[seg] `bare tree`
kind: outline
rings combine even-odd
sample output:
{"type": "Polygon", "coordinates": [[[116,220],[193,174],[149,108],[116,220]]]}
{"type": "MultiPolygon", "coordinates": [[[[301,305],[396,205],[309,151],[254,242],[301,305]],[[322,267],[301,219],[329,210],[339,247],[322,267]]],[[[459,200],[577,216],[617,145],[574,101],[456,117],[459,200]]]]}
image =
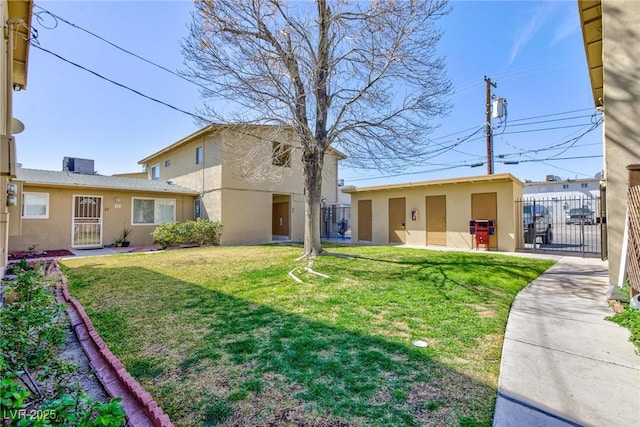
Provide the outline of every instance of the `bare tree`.
{"type": "Polygon", "coordinates": [[[301,154],[305,176],[305,215],[304,256],[311,257],[322,253],[320,238],[320,217],[322,170],[325,152],[331,145],[346,154],[351,165],[363,167],[393,168],[429,154],[425,137],[432,129],[431,120],[447,113],[450,84],[445,72],[443,59],[436,54],[436,45],[442,35],[434,22],[448,12],[447,0],[407,1],[342,1],[214,0],[197,0],[189,37],[184,41],[183,48],[189,69],[187,74],[206,87],[202,94],[205,99],[227,101],[235,107],[222,109],[208,106],[205,111],[214,121],[223,122],[271,124],[293,128],[301,143],[301,154]]]}

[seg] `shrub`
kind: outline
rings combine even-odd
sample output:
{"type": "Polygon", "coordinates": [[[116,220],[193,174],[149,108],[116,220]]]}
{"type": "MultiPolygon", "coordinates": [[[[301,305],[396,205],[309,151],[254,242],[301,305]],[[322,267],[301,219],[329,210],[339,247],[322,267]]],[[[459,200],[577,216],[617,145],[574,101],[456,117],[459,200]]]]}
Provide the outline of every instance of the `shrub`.
{"type": "Polygon", "coordinates": [[[200,218],[195,220],[176,223],[166,223],[159,226],[151,233],[154,240],[154,244],[159,244],[163,249],[176,244],[185,244],[192,243],[200,246],[205,245],[211,245],[218,246],[220,243],[223,225],[218,221],[213,221],[200,218]]]}
{"type": "Polygon", "coordinates": [[[64,313],[64,306],[55,302],[52,288],[43,276],[43,269],[34,264],[18,263],[16,268],[17,276],[7,288],[6,304],[0,307],[0,390],[0,424],[7,425],[42,427],[95,427],[116,427],[126,424],[126,415],[119,397],[106,403],[94,400],[80,389],[80,384],[74,385],[69,380],[78,367],[59,358],[58,350],[65,341],[65,327],[68,321],[64,313]],[[39,395],[33,396],[25,387],[23,375],[27,375],[32,384],[35,382],[41,386],[35,388],[39,395]],[[39,373],[32,377],[28,371],[39,373]]]}
{"type": "Polygon", "coordinates": [[[63,313],[63,306],[55,302],[52,291],[47,284],[42,281],[40,274],[36,271],[24,271],[18,275],[6,290],[8,304],[0,310],[0,322],[3,326],[0,336],[0,353],[2,358],[14,366],[33,368],[46,363],[51,360],[56,349],[64,340],[65,327],[63,313]]]}
{"type": "Polygon", "coordinates": [[[178,243],[177,238],[178,233],[177,232],[178,223],[164,223],[154,229],[154,230],[151,234],[153,238],[153,243],[160,245],[163,249],[178,243]]]}
{"type": "Polygon", "coordinates": [[[223,226],[221,222],[207,220],[199,218],[194,221],[188,221],[191,225],[190,233],[188,236],[190,241],[199,245],[205,245],[207,244],[215,246],[219,246],[223,226]]]}

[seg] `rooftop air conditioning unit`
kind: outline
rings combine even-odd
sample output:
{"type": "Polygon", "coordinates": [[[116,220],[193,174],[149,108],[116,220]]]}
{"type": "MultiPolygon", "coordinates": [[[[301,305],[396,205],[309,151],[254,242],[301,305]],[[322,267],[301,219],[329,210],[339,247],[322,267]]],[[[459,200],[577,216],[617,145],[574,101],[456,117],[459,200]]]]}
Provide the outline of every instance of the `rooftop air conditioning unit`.
{"type": "Polygon", "coordinates": [[[82,174],[95,174],[94,165],[94,160],[69,157],[64,157],[63,162],[63,171],[72,172],[82,174]]]}

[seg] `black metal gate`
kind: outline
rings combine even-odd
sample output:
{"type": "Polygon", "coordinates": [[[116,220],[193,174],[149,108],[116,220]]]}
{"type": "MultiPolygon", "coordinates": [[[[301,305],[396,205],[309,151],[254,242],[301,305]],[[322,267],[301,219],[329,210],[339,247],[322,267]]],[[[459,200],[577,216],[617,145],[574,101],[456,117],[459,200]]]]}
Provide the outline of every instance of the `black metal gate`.
{"type": "Polygon", "coordinates": [[[328,205],[322,207],[321,238],[326,239],[338,239],[345,240],[350,239],[351,231],[351,207],[343,205],[328,205]]]}
{"type": "Polygon", "coordinates": [[[516,216],[517,224],[521,224],[517,232],[517,250],[521,251],[554,253],[558,252],[569,255],[588,256],[602,256],[602,244],[603,232],[606,232],[606,222],[602,213],[601,197],[573,197],[527,198],[520,200],[516,200],[516,216]]]}

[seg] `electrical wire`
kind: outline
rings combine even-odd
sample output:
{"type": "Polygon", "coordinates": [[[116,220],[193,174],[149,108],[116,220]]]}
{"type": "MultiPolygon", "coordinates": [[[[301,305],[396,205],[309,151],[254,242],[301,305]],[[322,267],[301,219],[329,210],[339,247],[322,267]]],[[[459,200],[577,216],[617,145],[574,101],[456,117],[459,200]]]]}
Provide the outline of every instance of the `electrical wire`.
{"type": "MultiPolygon", "coordinates": [[[[404,172],[395,174],[383,175],[372,177],[366,177],[350,179],[344,179],[348,182],[354,182],[367,181],[387,178],[420,174],[439,172],[449,170],[466,167],[484,166],[484,161],[483,163],[470,165],[471,164],[462,164],[446,166],[446,167],[410,172],[404,172]]],[[[538,162],[543,163],[547,161],[572,160],[594,158],[602,158],[602,155],[592,155],[590,156],[579,156],[560,158],[538,159],[532,159],[520,161],[520,163],[531,162],[538,162]]],[[[562,169],[558,167],[550,164],[549,166],[562,169]]],[[[498,163],[503,163],[505,162],[498,161],[498,163]]],[[[576,172],[569,171],[569,172],[576,173],[576,172]]],[[[584,176],[590,176],[589,174],[584,176]]],[[[578,174],[585,175],[580,173],[578,174]]]]}
{"type": "Polygon", "coordinates": [[[580,159],[597,158],[601,158],[604,156],[602,155],[590,155],[588,156],[578,156],[559,158],[550,157],[545,159],[529,159],[520,161],[520,163],[537,162],[555,161],[560,160],[573,160],[580,159]]]}
{"type": "Polygon", "coordinates": [[[530,120],[555,116],[567,114],[571,114],[579,112],[588,111],[593,111],[593,108],[586,108],[584,109],[571,110],[569,111],[558,113],[553,113],[537,116],[530,117],[528,118],[516,119],[512,119],[511,122],[517,122],[526,120],[530,120]]]}
{"type": "Polygon", "coordinates": [[[98,73],[83,66],[69,60],[34,43],[30,43],[31,46],[49,54],[67,63],[85,71],[99,78],[152,101],[187,115],[204,122],[210,122],[210,120],[203,118],[203,117],[174,106],[158,99],[147,95],[122,83],[117,82],[98,73]]]}
{"type": "Polygon", "coordinates": [[[198,86],[206,90],[207,87],[199,83],[189,79],[182,75],[165,67],[143,57],[110,41],[103,37],[93,32],[73,23],[58,15],[36,4],[35,7],[39,8],[42,11],[34,14],[39,23],[45,28],[50,29],[55,29],[57,26],[57,20],[61,21],[74,28],[84,32],[121,51],[175,76],[183,80],[198,86]],[[48,27],[43,24],[43,20],[40,15],[43,13],[50,15],[56,23],[53,27],[48,27]]]}
{"type": "MultiPolygon", "coordinates": [[[[69,21],[58,15],[47,10],[39,5],[34,5],[43,11],[35,14],[39,23],[45,28],[53,29],[57,27],[59,21],[63,22],[70,26],[86,33],[106,43],[119,50],[184,80],[206,89],[206,87],[158,64],[128,50],[84,28],[69,21]],[[55,23],[54,27],[47,27],[40,16],[41,12],[53,17],[55,23]]],[[[130,87],[110,79],[96,72],[71,61],[36,44],[37,36],[29,40],[32,46],[56,57],[63,61],[92,74],[97,77],[152,101],[168,107],[202,121],[209,121],[198,115],[179,108],[160,100],[144,94],[130,87]]],[[[442,147],[426,154],[433,154],[431,158],[439,156],[447,152],[451,151],[477,158],[484,157],[461,151],[454,148],[468,141],[474,141],[481,138],[470,139],[485,127],[484,126],[464,138],[460,138],[454,144],[446,145],[436,141],[474,129],[470,128],[429,140],[442,147]]],[[[562,118],[534,122],[522,123],[518,122],[586,111],[592,109],[579,109],[563,112],[511,120],[511,127],[523,126],[569,120],[586,117],[581,116],[562,118]]],[[[524,150],[519,153],[511,153],[502,156],[508,156],[534,152],[535,153],[548,150],[554,150],[561,145],[574,142],[561,152],[547,159],[533,159],[525,160],[521,162],[552,160],[574,146],[578,139],[593,129],[589,129],[576,138],[550,147],[532,150],[524,150]]],[[[499,135],[547,131],[584,126],[584,124],[506,132],[506,120],[502,121],[496,128],[503,128],[499,135]]],[[[423,171],[388,175],[383,176],[389,177],[426,173],[471,166],[467,163],[458,165],[452,164],[448,167],[423,171]]],[[[363,178],[357,180],[370,180],[379,178],[363,178]]],[[[507,144],[519,150],[519,148],[506,142],[507,144]]],[[[429,163],[419,162],[425,164],[438,165],[435,163],[429,163]]],[[[601,121],[594,123],[596,128],[601,121]]]]}
{"type": "Polygon", "coordinates": [[[537,121],[525,123],[517,123],[515,124],[511,123],[510,126],[513,127],[524,126],[528,126],[536,124],[552,123],[553,122],[563,121],[570,120],[587,118],[587,117],[591,118],[593,114],[576,116],[569,117],[556,119],[537,121]]]}

